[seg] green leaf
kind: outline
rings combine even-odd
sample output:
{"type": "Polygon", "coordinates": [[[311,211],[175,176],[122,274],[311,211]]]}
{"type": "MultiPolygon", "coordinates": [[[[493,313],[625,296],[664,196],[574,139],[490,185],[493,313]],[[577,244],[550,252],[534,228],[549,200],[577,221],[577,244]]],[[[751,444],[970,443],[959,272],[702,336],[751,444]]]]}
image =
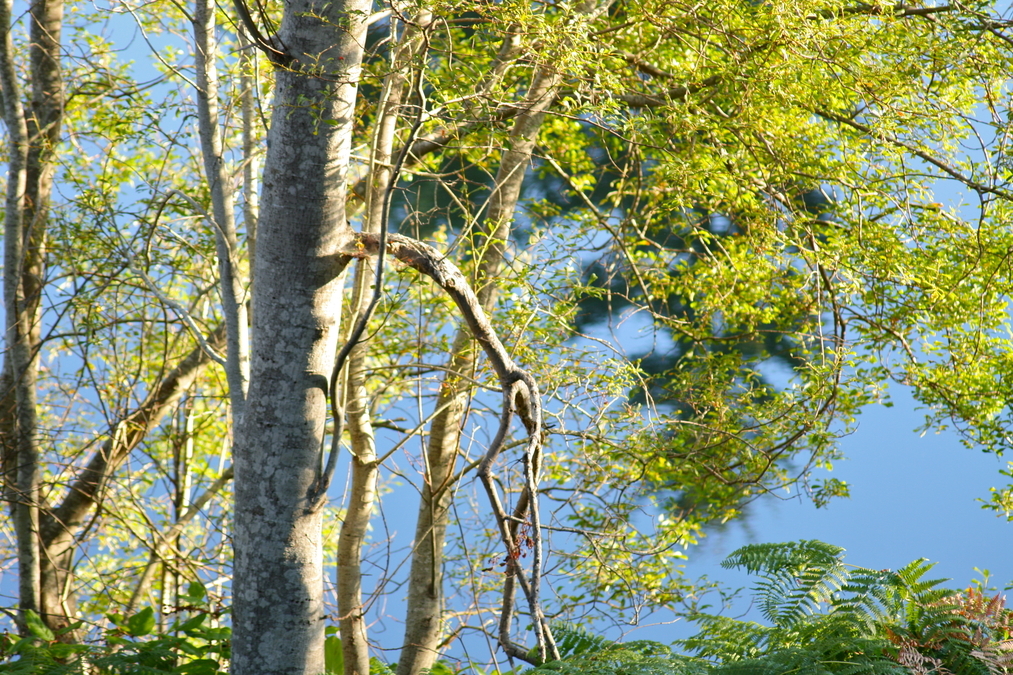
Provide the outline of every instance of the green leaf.
{"type": "Polygon", "coordinates": [[[152,607],[147,607],[136,614],[128,618],[124,623],[123,627],[128,634],[135,637],[138,637],[150,634],[156,624],[154,613],[152,607]]]}
{"type": "Polygon", "coordinates": [[[179,625],[177,629],[180,631],[187,632],[192,631],[200,627],[208,615],[201,613],[191,618],[179,625]]]}
{"type": "Polygon", "coordinates": [[[328,673],[332,673],[339,674],[344,672],[344,666],[342,644],[338,635],[333,634],[326,637],[324,646],[325,668],[328,673]]]}
{"type": "Polygon", "coordinates": [[[212,659],[198,659],[177,667],[171,672],[187,675],[217,675],[219,672],[219,663],[212,659]]]}
{"type": "Polygon", "coordinates": [[[37,613],[32,610],[25,610],[24,615],[25,624],[29,631],[36,637],[47,642],[55,640],[55,634],[45,624],[37,613]]]}
{"type": "Polygon", "coordinates": [[[87,645],[77,644],[70,644],[58,642],[55,642],[49,646],[50,653],[57,659],[66,659],[74,654],[86,652],[90,649],[87,645]]]}
{"type": "Polygon", "coordinates": [[[194,581],[188,585],[187,592],[183,599],[187,601],[190,604],[197,604],[203,601],[207,595],[206,589],[202,583],[198,581],[194,581]]]}

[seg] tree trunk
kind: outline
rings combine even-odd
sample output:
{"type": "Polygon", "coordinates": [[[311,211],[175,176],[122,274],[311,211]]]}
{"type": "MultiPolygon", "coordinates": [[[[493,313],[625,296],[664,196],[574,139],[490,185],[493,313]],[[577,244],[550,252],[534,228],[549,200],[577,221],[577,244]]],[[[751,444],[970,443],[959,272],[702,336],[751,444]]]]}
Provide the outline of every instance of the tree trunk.
{"type": "Polygon", "coordinates": [[[277,73],[273,115],[268,140],[254,270],[251,378],[246,411],[239,425],[234,461],[235,471],[233,650],[232,672],[236,675],[300,674],[317,675],[324,671],[323,652],[324,625],[321,516],[323,511],[312,497],[319,479],[328,385],[336,345],[341,289],[337,282],[339,250],[351,237],[344,212],[357,85],[371,3],[365,0],[295,0],[287,4],[276,44],[287,52],[277,73]]]}
{"type": "Polygon", "coordinates": [[[207,0],[196,0],[193,21],[195,44],[195,59],[199,132],[205,172],[211,196],[217,255],[219,259],[219,287],[225,324],[227,328],[227,356],[226,370],[233,421],[241,418],[245,405],[249,373],[249,344],[245,292],[240,275],[239,248],[235,224],[233,191],[228,179],[223,151],[218,108],[217,43],[215,36],[215,6],[207,0]]]}
{"type": "MultiPolygon", "coordinates": [[[[9,163],[5,220],[4,299],[6,311],[6,348],[2,382],[6,385],[0,412],[11,416],[0,422],[4,434],[5,476],[11,480],[4,488],[10,502],[17,535],[20,586],[19,603],[21,612],[31,609],[45,617],[62,614],[58,607],[48,606],[43,589],[43,561],[39,531],[39,464],[40,452],[36,405],[36,382],[40,336],[39,310],[44,272],[46,223],[54,170],[53,159],[54,147],[59,138],[64,105],[60,53],[63,7],[61,0],[37,0],[30,5],[30,105],[24,106],[16,69],[11,32],[12,4],[4,1],[0,25],[5,32],[0,44],[0,87],[3,91],[4,118],[9,134],[9,163]]],[[[66,619],[53,623],[58,628],[66,624],[66,619]]]]}
{"type": "MultiPolygon", "coordinates": [[[[27,120],[30,137],[27,172],[25,222],[28,227],[23,284],[32,317],[30,339],[35,360],[31,368],[36,369],[40,346],[41,317],[39,313],[45,265],[45,240],[55,169],[55,151],[60,138],[64,108],[63,78],[60,59],[63,10],[63,0],[36,0],[31,4],[30,55],[32,84],[31,115],[27,120]]],[[[51,555],[42,537],[39,548],[46,553],[40,560],[40,602],[42,618],[52,630],[64,629],[76,620],[76,604],[68,592],[68,587],[57,570],[70,569],[72,553],[51,555]]],[[[66,634],[66,639],[73,639],[74,635],[66,634]]]]}
{"type": "MultiPolygon", "coordinates": [[[[348,381],[345,394],[348,425],[352,450],[352,476],[345,514],[340,531],[337,560],[337,586],[339,623],[343,654],[345,675],[369,675],[369,653],[361,587],[361,553],[375,501],[378,466],[373,430],[369,417],[368,394],[365,387],[363,345],[359,345],[350,355],[348,381]]],[[[358,271],[367,272],[371,266],[361,265],[358,271]]]]}
{"type": "MultiPolygon", "coordinates": [[[[376,484],[379,468],[372,425],[369,416],[369,396],[365,383],[366,361],[365,344],[359,343],[349,355],[347,386],[344,393],[352,456],[352,481],[339,539],[337,562],[337,596],[345,675],[368,675],[370,667],[366,625],[361,586],[361,554],[376,498],[376,484]]],[[[410,26],[406,27],[393,54],[390,72],[385,78],[379,105],[380,111],[373,140],[362,232],[378,233],[388,217],[390,190],[395,182],[393,148],[398,122],[405,118],[402,104],[409,81],[407,73],[422,44],[422,38],[433,18],[430,11],[423,9],[416,13],[410,26]]],[[[370,258],[361,259],[356,272],[353,301],[354,312],[361,316],[369,311],[373,294],[370,290],[375,278],[375,266],[370,258]]],[[[396,31],[399,22],[392,20],[392,33],[396,31]]]]}

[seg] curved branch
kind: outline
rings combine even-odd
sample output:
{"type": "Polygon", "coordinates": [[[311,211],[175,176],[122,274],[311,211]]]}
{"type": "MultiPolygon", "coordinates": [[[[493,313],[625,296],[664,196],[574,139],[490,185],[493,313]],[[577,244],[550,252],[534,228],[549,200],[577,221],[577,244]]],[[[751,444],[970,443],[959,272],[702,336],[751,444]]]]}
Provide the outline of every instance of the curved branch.
{"type": "MultiPolygon", "coordinates": [[[[479,473],[488,490],[491,486],[491,466],[502,449],[512,416],[515,412],[521,419],[529,436],[525,456],[526,499],[531,511],[533,559],[531,580],[526,580],[520,572],[519,565],[512,565],[513,575],[521,585],[527,597],[543,659],[559,657],[539,600],[539,583],[541,572],[541,553],[537,497],[537,477],[540,461],[543,430],[539,390],[534,378],[516,364],[498,337],[476,294],[459,268],[436,249],[422,242],[398,234],[388,234],[384,250],[400,262],[433,279],[452,299],[460,311],[471,333],[486,354],[501,383],[504,399],[500,428],[483,461],[479,473]]],[[[488,493],[509,559],[516,559],[517,543],[507,516],[493,487],[488,493]]],[[[345,253],[350,258],[380,256],[381,236],[357,232],[345,253]]],[[[511,652],[508,641],[503,644],[503,648],[511,652]]],[[[508,621],[508,612],[503,621],[508,621]]]]}
{"type": "Polygon", "coordinates": [[[285,51],[276,47],[277,36],[266,37],[261,33],[246,4],[245,0],[233,0],[233,4],[242,23],[256,47],[265,53],[275,66],[285,66],[292,62],[292,57],[285,51]]]}
{"type": "Polygon", "coordinates": [[[894,135],[862,123],[852,118],[823,109],[812,109],[814,114],[827,120],[847,126],[872,138],[877,138],[883,140],[892,145],[906,150],[916,157],[934,166],[955,180],[981,195],[991,194],[1008,201],[1013,201],[1013,192],[997,187],[978,182],[950,164],[906,141],[894,135]]]}

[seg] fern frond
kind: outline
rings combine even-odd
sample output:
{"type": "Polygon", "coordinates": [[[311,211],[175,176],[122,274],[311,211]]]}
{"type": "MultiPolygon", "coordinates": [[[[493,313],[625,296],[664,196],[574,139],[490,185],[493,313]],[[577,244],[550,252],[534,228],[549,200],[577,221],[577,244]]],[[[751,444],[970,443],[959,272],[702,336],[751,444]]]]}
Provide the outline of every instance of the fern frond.
{"type": "Polygon", "coordinates": [[[877,626],[889,621],[904,620],[904,593],[897,574],[888,570],[874,570],[863,568],[858,568],[851,571],[846,582],[841,586],[840,591],[833,601],[832,612],[849,615],[863,624],[867,632],[874,632],[877,626]]]}
{"type": "Polygon", "coordinates": [[[818,611],[823,603],[832,603],[836,593],[848,579],[848,573],[843,561],[844,549],[815,540],[803,540],[798,542],[771,544],[751,544],[736,550],[721,565],[727,568],[737,567],[759,576],[762,581],[754,588],[763,616],[778,626],[789,626],[818,611]]]}
{"type": "Polygon", "coordinates": [[[902,666],[884,655],[878,641],[854,640],[830,641],[814,644],[800,644],[770,652],[762,657],[724,664],[715,670],[715,675],[783,675],[789,673],[793,675],[910,675],[902,666]],[[848,650],[841,650],[846,645],[848,650]]]}
{"type": "Polygon", "coordinates": [[[699,624],[700,630],[696,635],[688,639],[676,641],[675,645],[684,648],[696,657],[720,661],[745,659],[757,656],[765,652],[769,629],[757,623],[738,620],[716,615],[696,615],[692,619],[699,624]]]}
{"type": "Polygon", "coordinates": [[[906,598],[920,604],[929,604],[940,600],[952,594],[952,591],[944,588],[939,588],[939,585],[949,580],[944,578],[938,579],[924,579],[925,575],[937,564],[923,558],[912,562],[895,572],[906,593],[906,598]]]}
{"type": "Polygon", "coordinates": [[[615,643],[602,636],[594,635],[583,629],[572,624],[561,622],[553,623],[552,629],[558,650],[562,658],[600,652],[615,643]]]}
{"type": "Polygon", "coordinates": [[[749,544],[738,549],[729,555],[720,565],[726,569],[741,568],[752,574],[762,574],[797,568],[804,565],[828,565],[840,559],[844,552],[843,548],[832,545],[816,540],[801,540],[796,542],[749,544]]]}
{"type": "Polygon", "coordinates": [[[532,670],[526,671],[524,675],[709,675],[710,665],[697,659],[671,654],[671,650],[659,643],[643,641],[621,644],[611,644],[600,650],[593,653],[586,653],[545,664],[532,670]]]}

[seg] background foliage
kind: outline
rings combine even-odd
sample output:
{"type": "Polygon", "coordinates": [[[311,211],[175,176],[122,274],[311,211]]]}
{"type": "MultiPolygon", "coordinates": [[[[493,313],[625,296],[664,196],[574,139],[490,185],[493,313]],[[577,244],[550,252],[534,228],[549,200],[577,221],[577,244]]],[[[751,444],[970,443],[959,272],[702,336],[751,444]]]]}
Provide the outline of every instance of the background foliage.
{"type": "MultiPolygon", "coordinates": [[[[928,412],[927,428],[955,427],[975,446],[1002,453],[1010,440],[1010,169],[1008,160],[1010,40],[1005,8],[984,3],[933,5],[821,1],[614,2],[589,15],[566,3],[447,1],[425,4],[441,21],[410,71],[424,77],[424,134],[443,134],[452,141],[415,161],[400,183],[390,226],[446,250],[475,280],[484,251],[507,247],[492,314],[512,355],[538,377],[551,425],[543,486],[552,546],[550,611],[568,622],[627,621],[646,608],[692,609],[700,588],[677,567],[708,527],[739,517],[751,501],[774,490],[800,490],[820,506],[848,492],[846,484],[820,473],[841,457],[837,445],[865,405],[883,400],[888,381],[909,386],[928,412]],[[510,120],[540,71],[560,76],[550,113],[541,125],[509,236],[498,242],[483,225],[496,185],[499,150],[516,142],[510,120]],[[959,184],[967,203],[941,203],[935,191],[943,180],[959,184]],[[500,47],[515,38],[521,46],[502,63],[500,47]]],[[[195,132],[194,58],[187,6],[166,2],[69,3],[63,48],[67,101],[58,159],[41,314],[39,405],[43,455],[42,503],[55,506],[66,500],[83,467],[183,358],[221,323],[215,232],[200,212],[212,206],[195,132]]],[[[224,371],[210,364],[110,476],[75,541],[73,573],[63,594],[76,600],[82,630],[113,631],[94,659],[159,658],[156,650],[225,659],[201,622],[189,626],[187,586],[201,581],[211,617],[229,604],[229,406],[224,371]],[[135,647],[111,615],[131,615],[148,603],[161,638],[135,647]],[[205,490],[209,498],[192,521],[182,517],[205,490]],[[176,523],[181,525],[167,550],[159,537],[176,523]]],[[[568,667],[727,669],[936,668],[1007,667],[981,643],[938,632],[938,625],[987,623],[984,597],[937,595],[918,564],[887,576],[846,574],[833,548],[748,549],[738,563],[762,574],[770,629],[705,617],[690,657],[674,659],[650,645],[572,647],[568,667]]],[[[389,274],[365,356],[370,419],[379,432],[385,484],[400,499],[425,489],[425,431],[444,389],[458,321],[447,298],[409,269],[389,274]]],[[[499,416],[495,375],[480,361],[457,378],[472,385],[459,453],[446,565],[454,590],[445,614],[448,639],[494,631],[503,556],[470,477],[499,416]]],[[[259,185],[244,183],[243,169],[260,170],[274,74],[266,57],[244,46],[231,10],[218,9],[221,127],[243,235],[240,267],[248,280],[259,185]]],[[[380,93],[404,24],[384,17],[372,25],[357,117],[356,169],[365,175],[380,93]]],[[[376,575],[369,608],[382,618],[411,549],[376,524],[365,566],[376,575]]],[[[344,495],[337,489],[324,536],[333,558],[344,495]]],[[[35,632],[10,648],[24,655],[57,638],[35,632]]],[[[1012,489],[998,485],[991,506],[1009,516],[1012,489]]],[[[257,17],[267,26],[278,21],[281,5],[266,3],[257,17]]],[[[515,462],[501,466],[504,484],[517,486],[515,462]]],[[[2,548],[8,569],[16,553],[9,530],[2,548]]],[[[417,109],[397,120],[404,141],[417,109]]],[[[22,53],[29,43],[19,22],[14,37],[22,53]]],[[[364,218],[358,201],[348,214],[355,224],[364,218]]]]}

